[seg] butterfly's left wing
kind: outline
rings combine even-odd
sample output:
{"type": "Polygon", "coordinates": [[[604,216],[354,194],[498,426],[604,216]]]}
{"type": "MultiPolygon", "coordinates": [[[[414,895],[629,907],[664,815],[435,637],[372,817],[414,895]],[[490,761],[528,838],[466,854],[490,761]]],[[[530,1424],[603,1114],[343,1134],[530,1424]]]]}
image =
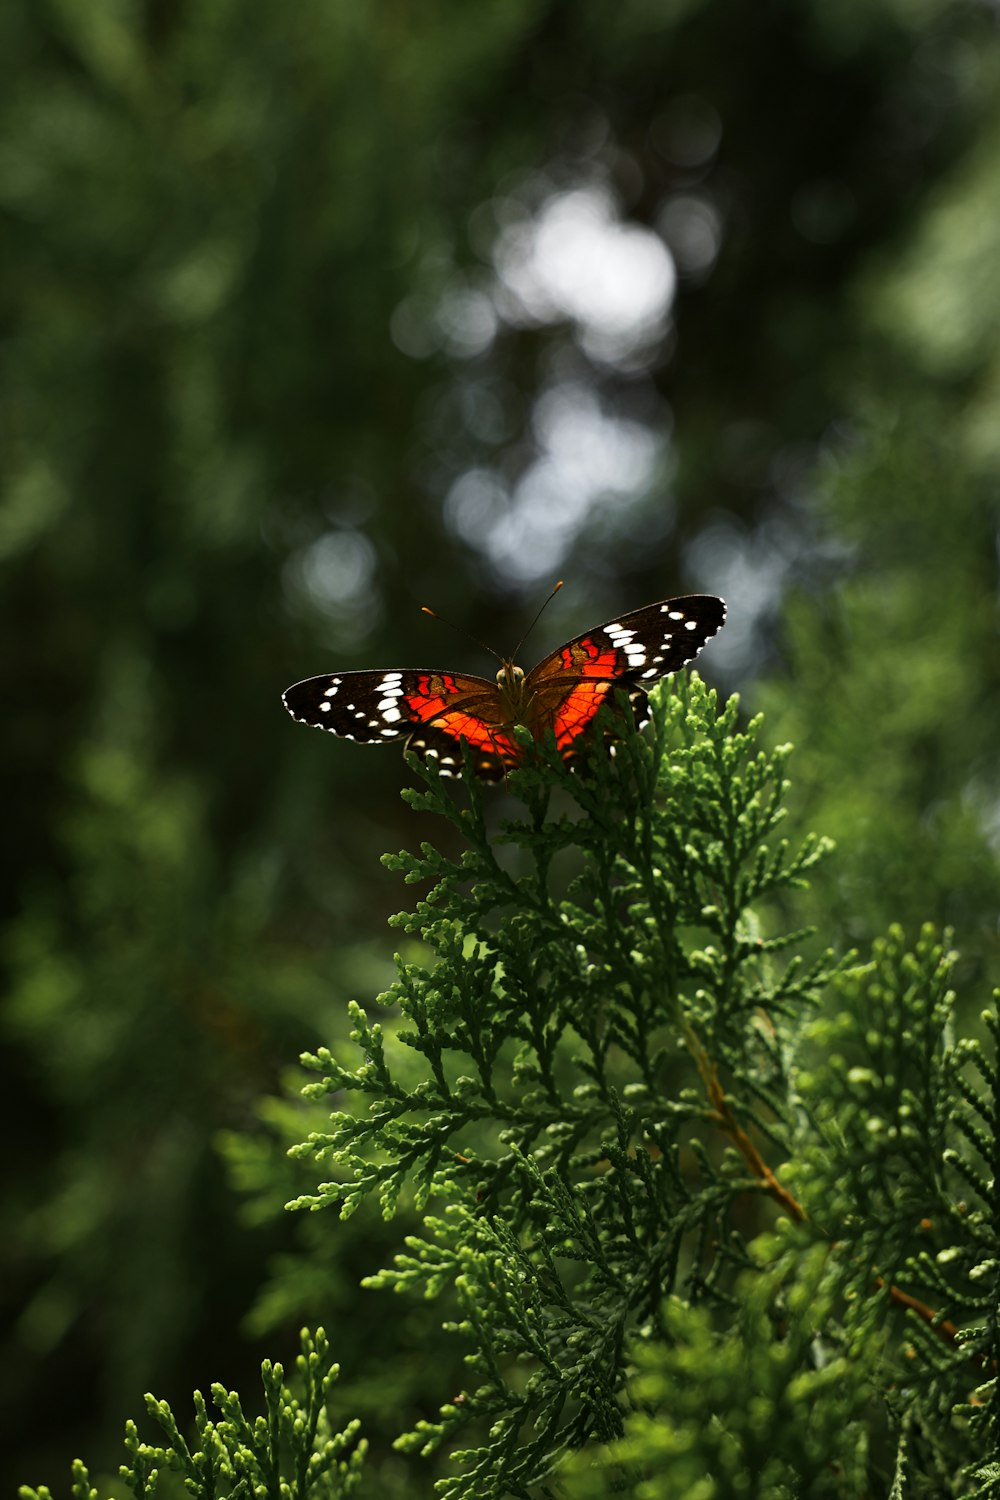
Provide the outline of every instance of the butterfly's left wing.
{"type": "Polygon", "coordinates": [[[650,604],[590,630],[563,645],[532,669],[525,682],[529,724],[538,739],[551,727],[561,753],[571,759],[579,738],[586,732],[604,702],[612,700],[616,688],[629,692],[640,728],[648,719],[645,709],[647,690],[656,680],[692,661],[726,621],[726,602],[713,595],[689,595],[650,604]]]}
{"type": "Polygon", "coordinates": [[[462,763],[461,740],[465,739],[476,754],[475,771],[484,780],[498,780],[522,755],[504,720],[504,709],[497,685],[483,678],[467,674],[417,669],[381,670],[349,671],[306,679],[287,689],[282,698],[287,711],[296,720],[361,743],[388,743],[406,737],[407,747],[423,759],[434,759],[443,775],[457,775],[462,763]]]}

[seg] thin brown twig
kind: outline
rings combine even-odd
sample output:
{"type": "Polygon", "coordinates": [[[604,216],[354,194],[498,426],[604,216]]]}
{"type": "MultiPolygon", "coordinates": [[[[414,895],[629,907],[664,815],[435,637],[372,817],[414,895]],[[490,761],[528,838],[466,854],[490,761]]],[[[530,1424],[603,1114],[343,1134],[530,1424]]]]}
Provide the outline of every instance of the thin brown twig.
{"type": "Polygon", "coordinates": [[[739,1122],[732,1110],[715,1068],[694,1032],[686,1025],[687,1040],[712,1105],[713,1119],[731,1139],[765,1192],[777,1200],[796,1221],[803,1222],[807,1216],[799,1202],[779,1181],[739,1122]]]}
{"type": "MultiPolygon", "coordinates": [[[[878,1288],[886,1287],[891,1298],[900,1305],[914,1312],[929,1326],[944,1339],[954,1345],[958,1342],[958,1326],[949,1320],[941,1318],[933,1308],[895,1286],[887,1283],[882,1276],[876,1274],[875,1283],[878,1288]]],[[[985,1364],[985,1359],[981,1354],[969,1356],[978,1364],[985,1364]]]]}
{"type": "MultiPolygon", "coordinates": [[[[747,1164],[763,1191],[774,1199],[798,1222],[806,1222],[808,1217],[805,1210],[791,1192],[781,1184],[733,1112],[719,1078],[717,1069],[689,1024],[685,1023],[686,1041],[697,1066],[712,1107],[711,1117],[731,1140],[747,1164]]],[[[944,1340],[954,1346],[958,1340],[958,1328],[954,1323],[941,1317],[933,1308],[877,1275],[874,1282],[878,1288],[886,1288],[890,1298],[899,1305],[912,1311],[944,1340]]],[[[983,1356],[975,1356],[977,1364],[985,1363],[983,1356]]]]}

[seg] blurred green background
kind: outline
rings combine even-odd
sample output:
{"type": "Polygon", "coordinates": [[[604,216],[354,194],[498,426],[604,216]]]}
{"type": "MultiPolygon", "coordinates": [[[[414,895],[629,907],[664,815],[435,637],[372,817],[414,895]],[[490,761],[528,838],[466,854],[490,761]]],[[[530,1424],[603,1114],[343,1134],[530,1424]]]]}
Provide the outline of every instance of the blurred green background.
{"type": "MultiPolygon", "coordinates": [[[[11,0],[0,10],[0,562],[3,578],[4,1004],[3,1481],[64,1484],[69,1457],[114,1466],[122,1424],[150,1388],[187,1411],[192,1385],[240,1384],[251,1407],[261,1355],[289,1356],[300,1320],[324,1320],[377,1447],[375,1493],[425,1491],[387,1441],[440,1394],[423,1388],[440,1312],[356,1292],[398,1238],[378,1221],[295,1220],[243,1202],[218,1152],[220,1133],[257,1131],[258,1107],[302,1049],[346,1035],[345,1003],[383,988],[397,941],[383,923],[405,896],[377,854],[441,832],[401,805],[402,759],[307,732],[282,713],[281,688],[332,668],[415,665],[494,670],[477,648],[417,613],[423,602],[507,651],[557,576],[568,580],[526,652],[530,662],[574,631],[674,591],[722,592],[731,621],[704,658],[705,675],[768,713],[768,736],[796,741],[795,819],[837,837],[841,850],[807,910],[830,943],[864,943],[890,920],[954,922],[975,1009],[1000,973],[997,546],[1000,511],[1000,48],[996,5],[935,0],[766,0],[748,7],[696,0],[299,1],[11,0]]],[[[279,1153],[262,1143],[256,1178],[281,1203],[279,1153]]]]}

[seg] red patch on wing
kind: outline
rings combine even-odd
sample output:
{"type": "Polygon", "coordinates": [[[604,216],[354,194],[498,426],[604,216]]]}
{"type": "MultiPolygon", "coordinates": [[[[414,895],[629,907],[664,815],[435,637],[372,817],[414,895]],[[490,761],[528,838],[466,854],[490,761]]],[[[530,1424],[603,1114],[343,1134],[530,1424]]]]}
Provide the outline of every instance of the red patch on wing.
{"type": "Polygon", "coordinates": [[[562,752],[589,726],[613,686],[607,679],[595,681],[583,680],[568,693],[559,706],[552,721],[557,746],[562,752]]]}
{"type": "Polygon", "coordinates": [[[564,646],[558,654],[558,668],[553,663],[554,671],[560,670],[578,680],[561,701],[552,718],[551,724],[559,751],[565,751],[589,726],[614,685],[614,679],[623,673],[620,653],[615,645],[602,644],[592,637],[583,637],[564,646]]]}
{"type": "Polygon", "coordinates": [[[583,638],[563,648],[560,653],[561,665],[566,672],[583,677],[614,677],[622,672],[618,649],[613,646],[602,646],[592,638],[583,638]]]}
{"type": "Polygon", "coordinates": [[[456,747],[463,736],[472,748],[496,754],[509,764],[515,764],[520,758],[520,748],[503,730],[493,725],[484,718],[454,705],[454,698],[460,691],[453,678],[442,675],[421,677],[417,684],[417,692],[405,695],[404,700],[415,720],[431,726],[454,739],[456,747]]]}
{"type": "Polygon", "coordinates": [[[501,731],[493,727],[483,720],[459,710],[451,710],[434,717],[434,727],[453,737],[457,746],[460,738],[464,737],[472,748],[491,752],[500,756],[509,763],[515,763],[520,757],[520,749],[514,741],[501,731]]]}
{"type": "Polygon", "coordinates": [[[453,699],[458,693],[458,688],[454,678],[443,675],[427,676],[419,676],[416,692],[404,695],[404,700],[415,721],[426,723],[435,721],[443,714],[448,713],[449,697],[453,699]]]}

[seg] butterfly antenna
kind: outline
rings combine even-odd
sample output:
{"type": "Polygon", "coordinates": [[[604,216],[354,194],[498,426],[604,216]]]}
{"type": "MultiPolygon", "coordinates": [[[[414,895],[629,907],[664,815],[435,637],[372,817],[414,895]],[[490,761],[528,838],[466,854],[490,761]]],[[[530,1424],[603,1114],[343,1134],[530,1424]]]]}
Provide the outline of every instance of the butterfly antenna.
{"type": "Polygon", "coordinates": [[[519,656],[524,645],[547,606],[563,586],[564,580],[558,580],[538,610],[534,618],[523,635],[510,660],[515,661],[519,656]]]}
{"type": "Polygon", "coordinates": [[[434,610],[427,606],[422,606],[420,611],[455,630],[477,645],[488,654],[492,655],[502,663],[503,659],[497,652],[477,638],[468,630],[446,619],[434,610]]]}

